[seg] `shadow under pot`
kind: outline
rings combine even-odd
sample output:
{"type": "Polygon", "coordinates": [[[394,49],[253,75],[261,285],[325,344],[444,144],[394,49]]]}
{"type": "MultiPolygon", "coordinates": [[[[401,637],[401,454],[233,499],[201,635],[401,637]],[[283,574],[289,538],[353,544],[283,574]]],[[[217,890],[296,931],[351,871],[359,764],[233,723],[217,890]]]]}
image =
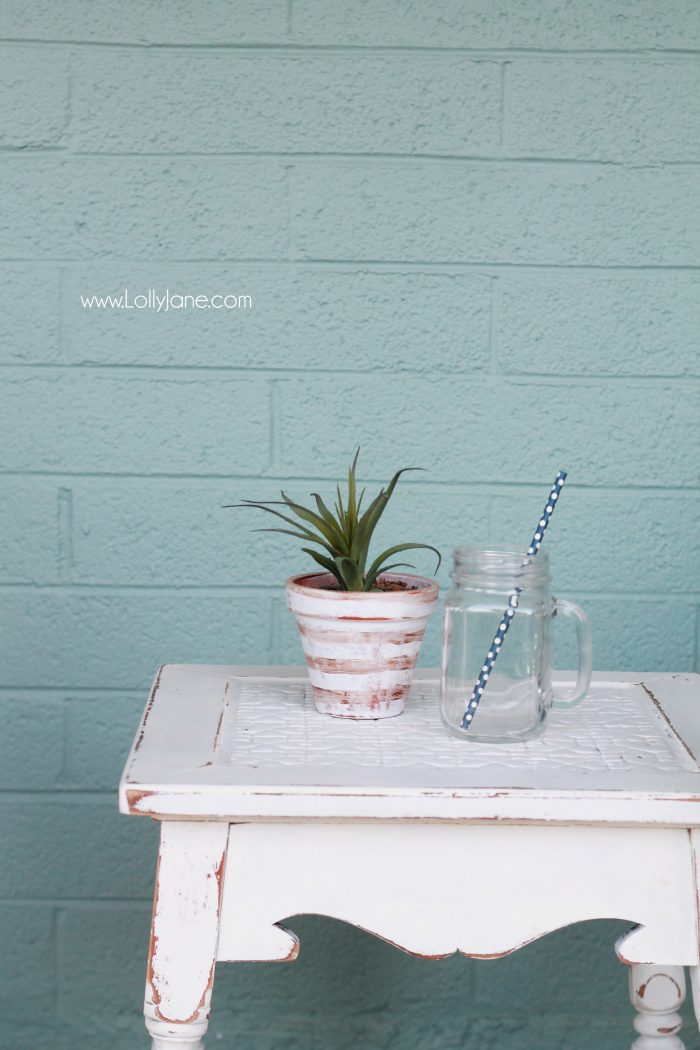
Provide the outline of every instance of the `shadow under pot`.
{"type": "Polygon", "coordinates": [[[287,606],[295,614],[317,709],[323,714],[356,719],[375,719],[400,715],[403,710],[428,619],[438,605],[438,584],[431,579],[409,574],[385,574],[376,581],[380,589],[369,592],[340,591],[332,574],[299,574],[286,582],[287,606]]]}

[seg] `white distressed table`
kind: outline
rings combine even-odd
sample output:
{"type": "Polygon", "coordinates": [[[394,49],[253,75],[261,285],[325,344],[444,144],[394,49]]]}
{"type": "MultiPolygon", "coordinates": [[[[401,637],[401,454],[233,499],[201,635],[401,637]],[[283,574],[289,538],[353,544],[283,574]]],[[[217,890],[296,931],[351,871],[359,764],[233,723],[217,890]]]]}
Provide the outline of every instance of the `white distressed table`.
{"type": "Polygon", "coordinates": [[[595,675],[590,696],[576,710],[553,712],[544,736],[520,745],[470,745],[447,734],[439,721],[436,672],[418,672],[404,716],[364,723],[332,719],[316,713],[303,669],[167,665],[156,677],[120,786],[121,811],[162,821],[145,998],[145,1018],[156,1050],[202,1047],[217,961],[294,960],[299,942],[281,920],[309,912],[345,920],[420,957],[439,958],[458,951],[475,958],[499,957],[563,925],[595,918],[620,918],[634,925],[615,947],[620,960],[630,965],[630,993],[635,1008],[636,1050],[682,1050],[678,1009],[685,997],[685,967],[689,966],[695,1001],[699,1002],[700,675],[595,675]]]}

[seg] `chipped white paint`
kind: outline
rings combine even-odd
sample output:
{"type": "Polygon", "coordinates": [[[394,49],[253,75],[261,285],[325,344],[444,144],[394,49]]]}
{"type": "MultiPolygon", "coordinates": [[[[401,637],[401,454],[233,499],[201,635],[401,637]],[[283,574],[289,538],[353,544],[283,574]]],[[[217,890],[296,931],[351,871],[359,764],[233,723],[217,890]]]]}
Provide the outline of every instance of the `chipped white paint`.
{"type": "Polygon", "coordinates": [[[229,825],[224,823],[194,822],[163,822],[156,880],[144,1010],[147,1027],[155,1039],[154,1048],[161,1043],[169,1047],[173,1041],[197,1048],[207,1028],[217,946],[221,901],[229,825]]]}
{"type": "Polygon", "coordinates": [[[304,670],[170,665],[160,674],[120,786],[121,810],[157,816],[223,819],[401,819],[546,821],[700,827],[700,775],[694,755],[700,755],[700,719],[692,720],[693,705],[700,702],[699,677],[694,675],[595,674],[589,697],[576,709],[552,712],[545,735],[520,744],[468,746],[445,731],[439,719],[437,672],[417,671],[406,710],[400,718],[367,722],[322,718],[315,710],[304,670]],[[682,736],[678,728],[686,710],[682,736]]]}
{"type": "Polygon", "coordinates": [[[603,917],[626,919],[639,926],[618,945],[624,961],[698,964],[698,940],[689,916],[693,912],[695,888],[688,832],[676,829],[466,826],[375,824],[250,824],[231,827],[218,957],[229,960],[286,960],[296,949],[294,936],[274,926],[282,920],[293,928],[291,916],[312,912],[350,922],[418,956],[441,957],[458,951],[477,958],[503,955],[551,931],[576,922],[603,917]]]}
{"type": "Polygon", "coordinates": [[[293,915],[314,912],[348,921],[416,954],[432,957],[459,951],[478,957],[504,954],[558,927],[586,919],[618,917],[634,927],[616,946],[621,961],[633,964],[632,997],[638,1010],[636,1050],[682,1050],[676,1033],[681,967],[690,966],[696,1009],[700,1012],[700,919],[698,907],[700,856],[700,733],[698,675],[595,675],[589,698],[576,710],[552,712],[547,734],[534,741],[500,747],[464,744],[444,731],[438,719],[436,672],[417,672],[406,711],[399,719],[368,722],[329,719],[317,713],[303,669],[181,666],[164,667],[156,680],[120,786],[122,811],[149,814],[164,821],[145,1012],[156,1050],[182,1046],[199,1049],[207,1020],[215,960],[292,960],[297,954],[293,915]]]}
{"type": "MultiPolygon", "coordinates": [[[[690,839],[694,870],[696,889],[695,912],[695,924],[699,944],[700,942],[700,828],[695,828],[690,830],[690,839]]],[[[698,1026],[700,1026],[700,966],[695,966],[690,968],[689,974],[695,1015],[698,1026]]]]}
{"type": "Polygon", "coordinates": [[[295,615],[317,710],[324,714],[353,719],[378,719],[399,715],[403,710],[428,618],[437,609],[438,584],[418,575],[383,573],[383,580],[405,583],[407,589],[398,591],[354,592],[327,589],[334,582],[331,574],[306,574],[289,579],[286,585],[288,607],[295,615]]]}
{"type": "Polygon", "coordinates": [[[640,1036],[633,1044],[633,1050],[684,1050],[684,1044],[677,1034],[682,1026],[682,1018],[678,1012],[685,999],[685,974],[682,966],[663,966],[643,964],[632,966],[629,973],[630,999],[638,1012],[633,1024],[640,1036]]]}

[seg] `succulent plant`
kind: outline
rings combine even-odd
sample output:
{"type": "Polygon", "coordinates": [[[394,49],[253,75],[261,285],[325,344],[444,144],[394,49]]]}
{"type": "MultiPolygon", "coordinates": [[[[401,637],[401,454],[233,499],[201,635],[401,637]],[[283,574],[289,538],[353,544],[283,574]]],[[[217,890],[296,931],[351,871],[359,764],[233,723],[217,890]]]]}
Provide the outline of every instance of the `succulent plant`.
{"type": "Polygon", "coordinates": [[[356,471],[359,454],[359,447],[348,472],[347,491],[344,502],[339,485],[333,512],[318,493],[311,493],[315,500],[316,510],[311,509],[291,499],[282,491],[282,500],[268,501],[245,500],[230,507],[251,507],[263,510],[278,517],[289,526],[257,530],[284,533],[314,545],[320,549],[305,546],[301,549],[326,571],[334,576],[341,591],[369,591],[377,589],[377,581],[381,574],[400,567],[414,568],[407,563],[397,562],[386,564],[395,554],[412,549],[429,549],[438,557],[436,572],[441,560],[440,553],[432,545],[417,543],[402,543],[387,548],[368,565],[370,545],[374,531],[393,493],[400,476],[407,471],[422,468],[403,468],[395,473],[388,485],[382,489],[361,514],[361,510],[365,489],[357,496],[356,471]],[[286,507],[283,512],[276,507],[286,507]]]}

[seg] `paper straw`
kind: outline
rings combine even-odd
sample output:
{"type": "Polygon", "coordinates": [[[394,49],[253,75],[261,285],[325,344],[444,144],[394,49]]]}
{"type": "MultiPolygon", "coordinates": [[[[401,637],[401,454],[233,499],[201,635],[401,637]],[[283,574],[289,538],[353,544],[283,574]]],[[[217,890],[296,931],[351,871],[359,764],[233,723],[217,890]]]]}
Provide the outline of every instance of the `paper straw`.
{"type": "MultiPolygon", "coordinates": [[[[462,721],[462,728],[469,729],[503,642],[517,609],[521,588],[517,587],[511,594],[508,606],[504,613],[492,643],[484,661],[462,721]]],[[[558,497],[567,475],[565,471],[560,471],[557,475],[527,552],[527,558],[523,565],[527,565],[529,559],[535,557],[540,548],[544,534],[557,503],[558,497]]]]}

